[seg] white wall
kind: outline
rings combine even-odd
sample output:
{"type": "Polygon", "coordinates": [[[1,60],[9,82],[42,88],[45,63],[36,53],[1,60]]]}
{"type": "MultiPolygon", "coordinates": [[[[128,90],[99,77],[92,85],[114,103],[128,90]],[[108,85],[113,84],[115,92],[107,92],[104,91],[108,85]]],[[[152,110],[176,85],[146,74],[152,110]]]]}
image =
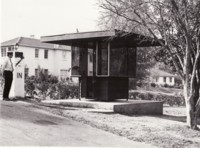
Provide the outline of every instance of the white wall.
{"type": "MultiPolygon", "coordinates": [[[[69,51],[65,51],[65,59],[63,56],[64,52],[63,54],[64,51],[59,50],[55,50],[54,52],[55,56],[54,60],[55,70],[54,68],[55,74],[56,72],[59,76],[60,75],[60,71],[61,69],[65,69],[69,70],[67,69],[71,68],[71,50],[69,51]]],[[[71,76],[71,70],[69,73],[69,76],[71,76]]]]}
{"type": "Polygon", "coordinates": [[[164,77],[158,77],[157,82],[154,83],[158,85],[162,85],[166,84],[172,86],[175,84],[175,79],[176,78],[172,77],[171,76],[172,80],[170,83],[170,77],[166,77],[166,82],[164,82],[164,77]]]}
{"type": "MultiPolygon", "coordinates": [[[[38,69],[38,66],[43,69],[48,69],[49,74],[52,74],[59,77],[60,79],[61,71],[62,70],[69,70],[71,67],[71,47],[69,46],[67,46],[67,50],[57,49],[48,49],[48,59],[45,59],[44,56],[44,50],[46,49],[37,48],[38,47],[33,47],[19,46],[18,50],[16,51],[23,52],[25,59],[24,58],[24,63],[25,67],[29,68],[29,76],[34,75],[35,75],[35,69],[38,69]],[[39,56],[37,59],[35,56],[35,48],[39,49],[39,56]],[[65,59],[63,56],[63,51],[65,51],[66,57],[65,55],[65,59]]],[[[1,57],[1,52],[0,54],[0,67],[3,62],[5,57],[1,57]]],[[[78,78],[73,78],[73,80],[76,84],[78,82],[78,78]]],[[[67,74],[68,78],[69,77],[71,76],[71,72],[70,70],[67,74]]]]}
{"type": "MultiPolygon", "coordinates": [[[[38,69],[38,66],[40,66],[40,68],[47,69],[49,73],[57,76],[60,76],[60,70],[63,69],[69,69],[71,66],[71,48],[69,45],[67,50],[65,50],[66,58],[63,58],[63,52],[64,50],[56,49],[47,49],[48,51],[48,57],[46,60],[44,57],[44,50],[46,49],[36,48],[39,49],[39,56],[37,59],[35,56],[35,47],[31,47],[19,46],[20,47],[16,50],[23,53],[25,58],[24,61],[25,65],[29,68],[29,76],[34,75],[35,75],[35,69],[38,69]]],[[[0,65],[5,57],[0,57],[1,61],[0,65]]],[[[69,73],[69,76],[71,76],[71,70],[69,73]]]]}

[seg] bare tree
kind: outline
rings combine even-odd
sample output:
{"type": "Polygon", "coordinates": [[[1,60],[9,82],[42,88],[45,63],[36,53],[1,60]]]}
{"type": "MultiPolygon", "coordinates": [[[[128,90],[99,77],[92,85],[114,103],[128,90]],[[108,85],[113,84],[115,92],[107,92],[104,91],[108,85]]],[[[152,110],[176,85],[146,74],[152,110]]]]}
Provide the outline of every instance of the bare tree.
{"type": "Polygon", "coordinates": [[[200,89],[200,0],[99,0],[99,5],[102,9],[101,13],[102,15],[101,20],[107,27],[110,26],[116,29],[121,29],[126,31],[137,32],[153,37],[162,47],[159,53],[161,59],[172,63],[180,77],[181,77],[184,88],[183,88],[186,105],[187,121],[187,125],[193,129],[198,129],[197,124],[197,118],[200,108],[200,95],[199,97],[200,89]]]}

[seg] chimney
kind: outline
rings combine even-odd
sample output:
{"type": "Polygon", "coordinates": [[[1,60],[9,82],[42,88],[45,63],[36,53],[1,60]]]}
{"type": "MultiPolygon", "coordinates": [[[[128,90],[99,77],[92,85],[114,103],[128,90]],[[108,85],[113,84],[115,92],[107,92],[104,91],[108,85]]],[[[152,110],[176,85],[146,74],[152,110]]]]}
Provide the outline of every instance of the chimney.
{"type": "Polygon", "coordinates": [[[76,32],[79,33],[78,27],[77,29],[76,27],[76,32]]]}
{"type": "Polygon", "coordinates": [[[35,38],[35,35],[30,35],[31,38],[35,38]]]}

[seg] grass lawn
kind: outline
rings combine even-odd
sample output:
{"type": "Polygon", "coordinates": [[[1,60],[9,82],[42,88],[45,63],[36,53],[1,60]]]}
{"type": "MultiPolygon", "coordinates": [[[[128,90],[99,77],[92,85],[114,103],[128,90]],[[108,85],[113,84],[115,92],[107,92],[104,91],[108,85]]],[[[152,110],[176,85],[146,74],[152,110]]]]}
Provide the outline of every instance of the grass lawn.
{"type": "MultiPolygon", "coordinates": [[[[164,106],[164,114],[161,116],[128,116],[115,113],[111,111],[81,108],[74,108],[57,106],[45,107],[43,106],[42,108],[56,114],[58,114],[74,120],[88,124],[94,127],[125,137],[131,140],[152,144],[152,145],[165,148],[200,148],[200,131],[195,131],[188,128],[185,124],[186,117],[185,116],[185,107],[174,107],[164,106]]],[[[200,118],[198,121],[199,129],[200,127],[200,118]]]]}
{"type": "Polygon", "coordinates": [[[141,87],[137,87],[136,91],[142,92],[146,93],[144,92],[149,92],[161,94],[175,95],[179,95],[182,94],[183,90],[181,89],[172,88],[158,87],[153,87],[149,86],[151,87],[145,87],[147,88],[141,87]]]}

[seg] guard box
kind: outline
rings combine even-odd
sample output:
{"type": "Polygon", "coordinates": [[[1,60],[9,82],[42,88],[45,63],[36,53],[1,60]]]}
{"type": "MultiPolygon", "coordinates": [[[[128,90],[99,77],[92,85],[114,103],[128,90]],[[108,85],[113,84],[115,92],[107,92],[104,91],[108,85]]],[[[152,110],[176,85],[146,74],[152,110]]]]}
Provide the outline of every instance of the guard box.
{"type": "Polygon", "coordinates": [[[24,53],[20,52],[15,51],[14,53],[13,51],[13,56],[12,61],[14,70],[13,73],[13,80],[9,96],[11,98],[24,98],[25,96],[25,83],[24,66],[23,54],[24,53]]]}
{"type": "Polygon", "coordinates": [[[81,97],[86,98],[91,98],[102,101],[112,101],[116,99],[128,99],[129,95],[129,79],[136,79],[136,66],[137,60],[136,55],[137,51],[137,47],[157,46],[159,44],[151,39],[152,38],[141,35],[134,33],[127,33],[122,31],[116,30],[112,30],[110,31],[101,31],[87,32],[67,34],[58,35],[41,37],[41,41],[44,42],[56,44],[69,45],[72,47],[72,76],[79,77],[79,81],[81,84],[81,97]],[[122,34],[127,34],[125,36],[122,34]]]}

